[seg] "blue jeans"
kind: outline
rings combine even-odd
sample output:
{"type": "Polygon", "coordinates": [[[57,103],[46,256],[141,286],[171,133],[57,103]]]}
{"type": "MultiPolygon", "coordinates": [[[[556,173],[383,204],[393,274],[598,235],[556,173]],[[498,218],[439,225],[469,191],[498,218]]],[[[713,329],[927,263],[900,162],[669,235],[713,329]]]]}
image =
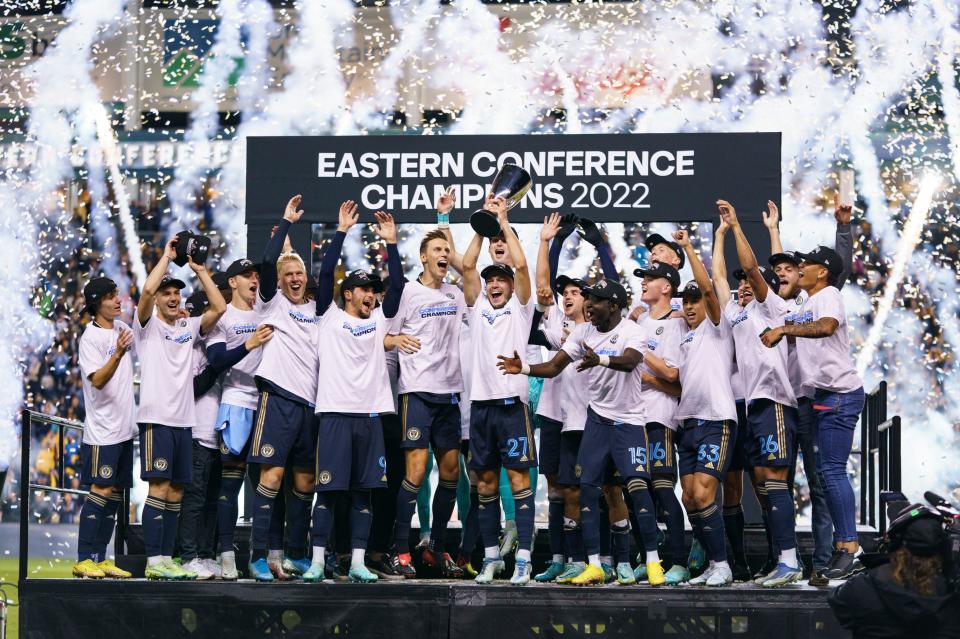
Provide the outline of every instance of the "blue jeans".
{"type": "MultiPolygon", "coordinates": [[[[818,444],[818,432],[816,418],[809,399],[800,397],[798,410],[799,416],[797,428],[797,442],[795,457],[798,451],[802,456],[803,469],[807,479],[811,504],[811,525],[814,547],[812,561],[814,569],[824,568],[830,559],[833,548],[832,544],[833,526],[823,484],[818,468],[817,456],[818,444]]],[[[795,462],[790,468],[795,468],[795,462]]]]}
{"type": "Polygon", "coordinates": [[[818,431],[818,465],[834,529],[834,542],[857,541],[855,496],[846,471],[857,423],[865,401],[863,387],[847,393],[836,393],[817,389],[812,403],[818,431]]]}

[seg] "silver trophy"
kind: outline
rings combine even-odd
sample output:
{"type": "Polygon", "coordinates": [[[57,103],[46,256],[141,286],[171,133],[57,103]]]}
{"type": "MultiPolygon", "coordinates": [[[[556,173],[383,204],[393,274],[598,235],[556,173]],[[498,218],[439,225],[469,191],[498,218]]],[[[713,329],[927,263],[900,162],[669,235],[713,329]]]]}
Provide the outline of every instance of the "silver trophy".
{"type": "MultiPolygon", "coordinates": [[[[526,170],[514,164],[504,164],[495,177],[491,186],[491,192],[496,197],[506,198],[508,210],[514,208],[521,200],[529,190],[532,184],[532,178],[526,170]]],[[[484,237],[495,237],[501,233],[500,224],[495,214],[482,208],[471,214],[470,223],[473,229],[480,235],[484,237]]]]}

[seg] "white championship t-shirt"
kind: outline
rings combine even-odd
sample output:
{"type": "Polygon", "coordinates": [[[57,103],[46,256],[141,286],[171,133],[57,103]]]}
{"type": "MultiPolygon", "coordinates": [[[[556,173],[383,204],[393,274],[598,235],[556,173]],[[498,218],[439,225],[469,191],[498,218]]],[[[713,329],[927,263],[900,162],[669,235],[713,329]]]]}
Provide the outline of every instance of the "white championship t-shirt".
{"type": "Polygon", "coordinates": [[[315,347],[323,380],[318,384],[315,406],[315,413],[384,414],[395,412],[384,348],[384,338],[387,333],[385,318],[378,308],[367,320],[352,316],[332,303],[321,316],[318,328],[318,343],[315,347]]]}
{"type": "Polygon", "coordinates": [[[269,302],[264,302],[260,308],[261,323],[271,325],[274,330],[273,338],[259,349],[262,353],[256,376],[295,396],[307,404],[312,404],[317,393],[318,367],[315,328],[320,319],[315,312],[315,304],[313,300],[297,305],[290,302],[279,290],[269,302]]]}
{"type": "Polygon", "coordinates": [[[494,309],[485,294],[481,294],[473,308],[469,310],[471,337],[471,401],[482,401],[518,397],[525,404],[529,402],[528,377],[521,375],[505,375],[498,367],[498,354],[511,357],[516,353],[523,353],[528,343],[535,302],[532,295],[525,305],[520,303],[515,293],[500,309],[494,309]]]}
{"type": "MultiPolygon", "coordinates": [[[[537,415],[542,415],[541,409],[546,401],[550,403],[546,409],[561,416],[557,420],[562,422],[562,432],[575,431],[582,431],[585,426],[587,409],[589,405],[590,391],[588,383],[588,376],[577,372],[576,367],[579,362],[573,362],[566,367],[558,377],[544,380],[537,415]]],[[[547,339],[552,344],[549,361],[557,351],[561,350],[565,330],[573,331],[577,325],[573,320],[567,319],[559,307],[552,307],[543,321],[542,329],[547,339]]],[[[553,417],[550,413],[546,417],[553,417]]]]}
{"type": "Polygon", "coordinates": [[[684,332],[680,345],[680,377],[682,392],[676,419],[681,421],[692,418],[709,421],[736,420],[737,416],[731,381],[733,362],[733,343],[729,324],[722,320],[715,326],[710,319],[706,317],[695,330],[688,329],[684,320],[674,320],[683,323],[684,332]]]}
{"type": "Polygon", "coordinates": [[[94,445],[107,445],[125,442],[136,437],[135,408],[133,377],[132,351],[126,353],[120,361],[114,374],[101,390],[96,389],[88,377],[104,367],[116,350],[117,339],[122,331],[131,331],[130,327],[119,321],[114,321],[114,329],[101,328],[91,321],[86,327],[79,341],[79,366],[83,378],[82,383],[86,415],[84,423],[83,443],[94,445]]]}
{"type": "Polygon", "coordinates": [[[163,425],[173,427],[192,428],[197,424],[193,389],[193,349],[195,342],[200,336],[201,317],[177,319],[171,327],[154,314],[145,326],[141,326],[139,318],[135,316],[133,331],[141,367],[140,401],[137,419],[139,423],[163,425]]]}
{"type": "Polygon", "coordinates": [[[769,291],[763,305],[755,299],[743,307],[732,299],[723,310],[724,317],[731,327],[734,340],[737,366],[743,386],[743,392],[749,408],[749,402],[758,399],[767,399],[785,405],[796,407],[797,403],[789,377],[787,340],[783,340],[773,348],[766,347],[760,339],[760,333],[772,326],[762,307],[769,304],[770,297],[777,298],[776,294],[769,291]]]}
{"type": "Polygon", "coordinates": [[[838,321],[838,327],[832,335],[824,338],[796,338],[796,347],[801,371],[802,383],[805,388],[826,390],[831,392],[846,393],[862,387],[863,383],[856,371],[851,358],[845,309],[841,293],[836,287],[828,286],[810,297],[805,301],[800,312],[794,316],[794,324],[806,324],[828,316],[838,321]]]}
{"type": "MultiPolygon", "coordinates": [[[[682,334],[682,325],[674,318],[656,319],[647,314],[640,317],[637,323],[642,332],[643,352],[645,356],[649,353],[661,358],[670,368],[677,368],[679,360],[679,347],[682,334]]],[[[679,399],[652,387],[648,386],[643,389],[642,396],[645,406],[647,423],[658,423],[675,430],[678,425],[676,418],[679,399]]],[[[656,376],[646,363],[643,364],[644,372],[656,376]]]]}
{"type": "MultiPolygon", "coordinates": [[[[214,385],[203,395],[195,400],[195,410],[197,422],[192,431],[192,438],[206,448],[218,449],[219,445],[215,427],[221,401],[221,382],[219,378],[214,385]]],[[[193,351],[193,376],[199,375],[206,367],[208,363],[204,339],[196,339],[193,351]]]]}
{"type": "MultiPolygon", "coordinates": [[[[803,303],[806,299],[806,295],[803,291],[798,297],[786,300],[770,291],[762,304],[758,302],[758,307],[769,326],[774,327],[794,322],[794,317],[801,308],[803,303]]],[[[812,397],[812,390],[803,388],[799,362],[796,351],[795,343],[790,343],[789,339],[785,338],[781,342],[786,343],[787,355],[787,372],[794,395],[798,399],[802,397],[812,397]]]]}
{"type": "MultiPolygon", "coordinates": [[[[646,421],[641,384],[642,366],[638,365],[631,373],[623,372],[599,365],[576,374],[585,376],[590,390],[589,406],[599,415],[611,420],[636,425],[644,425],[646,421]]],[[[635,322],[622,319],[617,326],[605,333],[599,331],[592,323],[586,322],[578,325],[568,337],[562,348],[574,363],[583,358],[585,347],[589,347],[598,355],[621,356],[627,348],[643,353],[642,332],[635,322]]],[[[577,365],[572,363],[567,366],[577,365]]]]}
{"type": "MultiPolygon", "coordinates": [[[[222,379],[222,389],[221,403],[256,410],[258,401],[258,393],[254,378],[261,360],[263,347],[248,352],[239,362],[226,371],[222,379]]],[[[206,341],[208,346],[222,342],[228,351],[244,344],[255,332],[260,320],[260,314],[257,309],[260,305],[260,300],[257,296],[254,310],[244,311],[231,304],[227,306],[227,310],[211,332],[206,341]]]]}
{"type": "Polygon", "coordinates": [[[389,323],[390,334],[405,334],[420,339],[421,349],[415,354],[399,353],[401,369],[399,394],[418,392],[438,394],[459,393],[464,391],[461,371],[459,342],[462,322],[467,310],[462,291],[454,285],[442,283],[439,289],[428,288],[416,280],[404,286],[397,315],[389,323]]]}

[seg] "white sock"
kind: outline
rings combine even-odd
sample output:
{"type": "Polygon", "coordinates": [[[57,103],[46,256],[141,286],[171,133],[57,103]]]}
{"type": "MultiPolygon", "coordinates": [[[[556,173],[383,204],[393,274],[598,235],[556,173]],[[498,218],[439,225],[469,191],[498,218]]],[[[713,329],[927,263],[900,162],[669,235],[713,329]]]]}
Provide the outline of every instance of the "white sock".
{"type": "Polygon", "coordinates": [[[530,563],[531,557],[531,551],[528,549],[518,549],[516,552],[516,559],[520,560],[524,560],[530,563]]]}
{"type": "Polygon", "coordinates": [[[152,566],[157,565],[163,563],[165,558],[161,556],[153,556],[147,558],[147,565],[152,566]]]}
{"type": "Polygon", "coordinates": [[[429,542],[431,538],[430,533],[431,532],[427,532],[425,533],[421,533],[420,536],[420,540],[423,541],[429,542]]]}
{"type": "Polygon", "coordinates": [[[600,560],[601,564],[604,564],[609,566],[614,564],[613,563],[612,556],[600,556],[600,560]]]}
{"type": "Polygon", "coordinates": [[[781,550],[778,561],[782,564],[786,565],[792,568],[798,568],[799,564],[796,551],[796,547],[788,550],[781,550]]]}
{"type": "Polygon", "coordinates": [[[646,551],[646,563],[659,562],[660,560],[657,549],[652,551],[646,551]]]}
{"type": "Polygon", "coordinates": [[[731,570],[727,561],[719,561],[721,562],[717,562],[713,563],[713,567],[716,569],[722,569],[731,570]]]}
{"type": "Polygon", "coordinates": [[[282,561],[283,557],[283,550],[273,549],[275,550],[268,550],[268,561],[282,561]]]}
{"type": "Polygon", "coordinates": [[[561,554],[554,554],[552,557],[552,561],[556,563],[564,563],[564,556],[561,554]]]}
{"type": "Polygon", "coordinates": [[[351,567],[356,568],[365,566],[365,548],[354,548],[352,550],[351,567]]]}
{"type": "Polygon", "coordinates": [[[484,547],[484,559],[498,559],[500,556],[499,550],[499,546],[494,546],[490,547],[484,547]]]}
{"type": "Polygon", "coordinates": [[[325,565],[325,547],[321,546],[313,546],[312,565],[325,565]]]}
{"type": "Polygon", "coordinates": [[[601,559],[599,554],[592,554],[588,556],[588,562],[589,564],[597,567],[601,567],[601,559]]]}
{"type": "Polygon", "coordinates": [[[235,551],[228,551],[220,553],[220,558],[222,562],[224,559],[235,560],[235,551]]]}

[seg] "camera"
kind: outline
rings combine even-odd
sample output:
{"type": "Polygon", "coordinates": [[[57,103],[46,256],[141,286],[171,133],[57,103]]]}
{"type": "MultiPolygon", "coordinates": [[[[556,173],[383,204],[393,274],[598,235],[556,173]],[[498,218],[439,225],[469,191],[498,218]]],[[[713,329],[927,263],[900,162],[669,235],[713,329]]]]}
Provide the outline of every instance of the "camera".
{"type": "Polygon", "coordinates": [[[188,256],[197,264],[203,264],[208,257],[212,243],[210,238],[201,235],[195,234],[185,230],[176,234],[176,240],[175,244],[176,256],[174,263],[182,267],[188,263],[188,256]]]}
{"type": "Polygon", "coordinates": [[[903,544],[903,531],[910,523],[920,518],[926,518],[938,521],[943,533],[943,540],[940,554],[943,558],[944,575],[952,592],[960,593],[960,512],[946,500],[931,491],[926,491],[924,497],[930,507],[919,504],[911,504],[903,494],[898,492],[886,492],[881,494],[881,503],[886,503],[890,524],[880,549],[885,554],[895,550],[903,544]]]}

